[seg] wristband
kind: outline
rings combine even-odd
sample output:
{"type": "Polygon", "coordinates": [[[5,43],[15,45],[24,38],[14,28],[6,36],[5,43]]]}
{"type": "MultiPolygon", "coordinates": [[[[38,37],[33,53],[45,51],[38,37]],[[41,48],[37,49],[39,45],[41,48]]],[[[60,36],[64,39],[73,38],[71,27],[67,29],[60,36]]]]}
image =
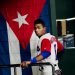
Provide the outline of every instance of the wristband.
{"type": "Polygon", "coordinates": [[[50,56],[50,52],[46,51],[42,51],[41,54],[43,56],[43,60],[44,59],[50,56]]]}
{"type": "Polygon", "coordinates": [[[36,63],[37,62],[36,57],[35,57],[31,59],[31,63],[36,63]]]}

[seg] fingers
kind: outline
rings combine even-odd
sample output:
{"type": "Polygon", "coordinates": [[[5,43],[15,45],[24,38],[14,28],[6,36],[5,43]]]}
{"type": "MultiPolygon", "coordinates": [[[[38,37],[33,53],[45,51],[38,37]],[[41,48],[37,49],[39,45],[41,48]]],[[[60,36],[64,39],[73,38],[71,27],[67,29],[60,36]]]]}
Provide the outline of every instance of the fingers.
{"type": "Polygon", "coordinates": [[[30,63],[30,61],[25,61],[23,62],[19,65],[23,68],[27,68],[30,63]]]}
{"type": "Polygon", "coordinates": [[[27,67],[26,64],[25,60],[24,63],[23,61],[20,65],[20,67],[24,68],[27,67]]]}

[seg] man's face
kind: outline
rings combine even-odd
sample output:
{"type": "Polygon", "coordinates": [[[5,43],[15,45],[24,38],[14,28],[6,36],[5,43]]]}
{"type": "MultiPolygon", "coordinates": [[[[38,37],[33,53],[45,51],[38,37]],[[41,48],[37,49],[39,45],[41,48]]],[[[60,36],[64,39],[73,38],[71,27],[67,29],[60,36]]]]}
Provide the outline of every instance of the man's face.
{"type": "Polygon", "coordinates": [[[39,37],[43,35],[44,33],[45,35],[46,29],[46,28],[41,25],[43,24],[36,24],[35,27],[35,29],[34,29],[37,36],[39,36],[39,37]]]}

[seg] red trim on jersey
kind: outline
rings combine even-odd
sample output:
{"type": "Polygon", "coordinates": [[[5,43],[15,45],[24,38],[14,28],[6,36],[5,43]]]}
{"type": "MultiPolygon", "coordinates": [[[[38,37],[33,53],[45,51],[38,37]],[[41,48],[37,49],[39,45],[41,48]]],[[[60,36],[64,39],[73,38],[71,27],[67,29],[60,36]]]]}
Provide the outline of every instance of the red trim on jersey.
{"type": "Polygon", "coordinates": [[[46,39],[43,39],[41,45],[41,51],[46,51],[51,52],[51,44],[50,40],[46,39]]]}
{"type": "Polygon", "coordinates": [[[62,51],[64,48],[64,46],[57,40],[56,39],[57,43],[57,46],[58,50],[57,51],[58,53],[62,51]]]}

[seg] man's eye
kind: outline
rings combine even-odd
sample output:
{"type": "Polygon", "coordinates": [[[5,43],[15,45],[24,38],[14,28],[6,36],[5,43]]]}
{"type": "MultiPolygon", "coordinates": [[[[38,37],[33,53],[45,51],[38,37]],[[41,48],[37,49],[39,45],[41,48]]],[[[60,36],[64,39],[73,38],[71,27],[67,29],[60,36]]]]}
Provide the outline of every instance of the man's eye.
{"type": "Polygon", "coordinates": [[[39,27],[35,29],[41,29],[39,27]]]}
{"type": "Polygon", "coordinates": [[[41,29],[41,27],[38,27],[38,29],[41,29]]]}

